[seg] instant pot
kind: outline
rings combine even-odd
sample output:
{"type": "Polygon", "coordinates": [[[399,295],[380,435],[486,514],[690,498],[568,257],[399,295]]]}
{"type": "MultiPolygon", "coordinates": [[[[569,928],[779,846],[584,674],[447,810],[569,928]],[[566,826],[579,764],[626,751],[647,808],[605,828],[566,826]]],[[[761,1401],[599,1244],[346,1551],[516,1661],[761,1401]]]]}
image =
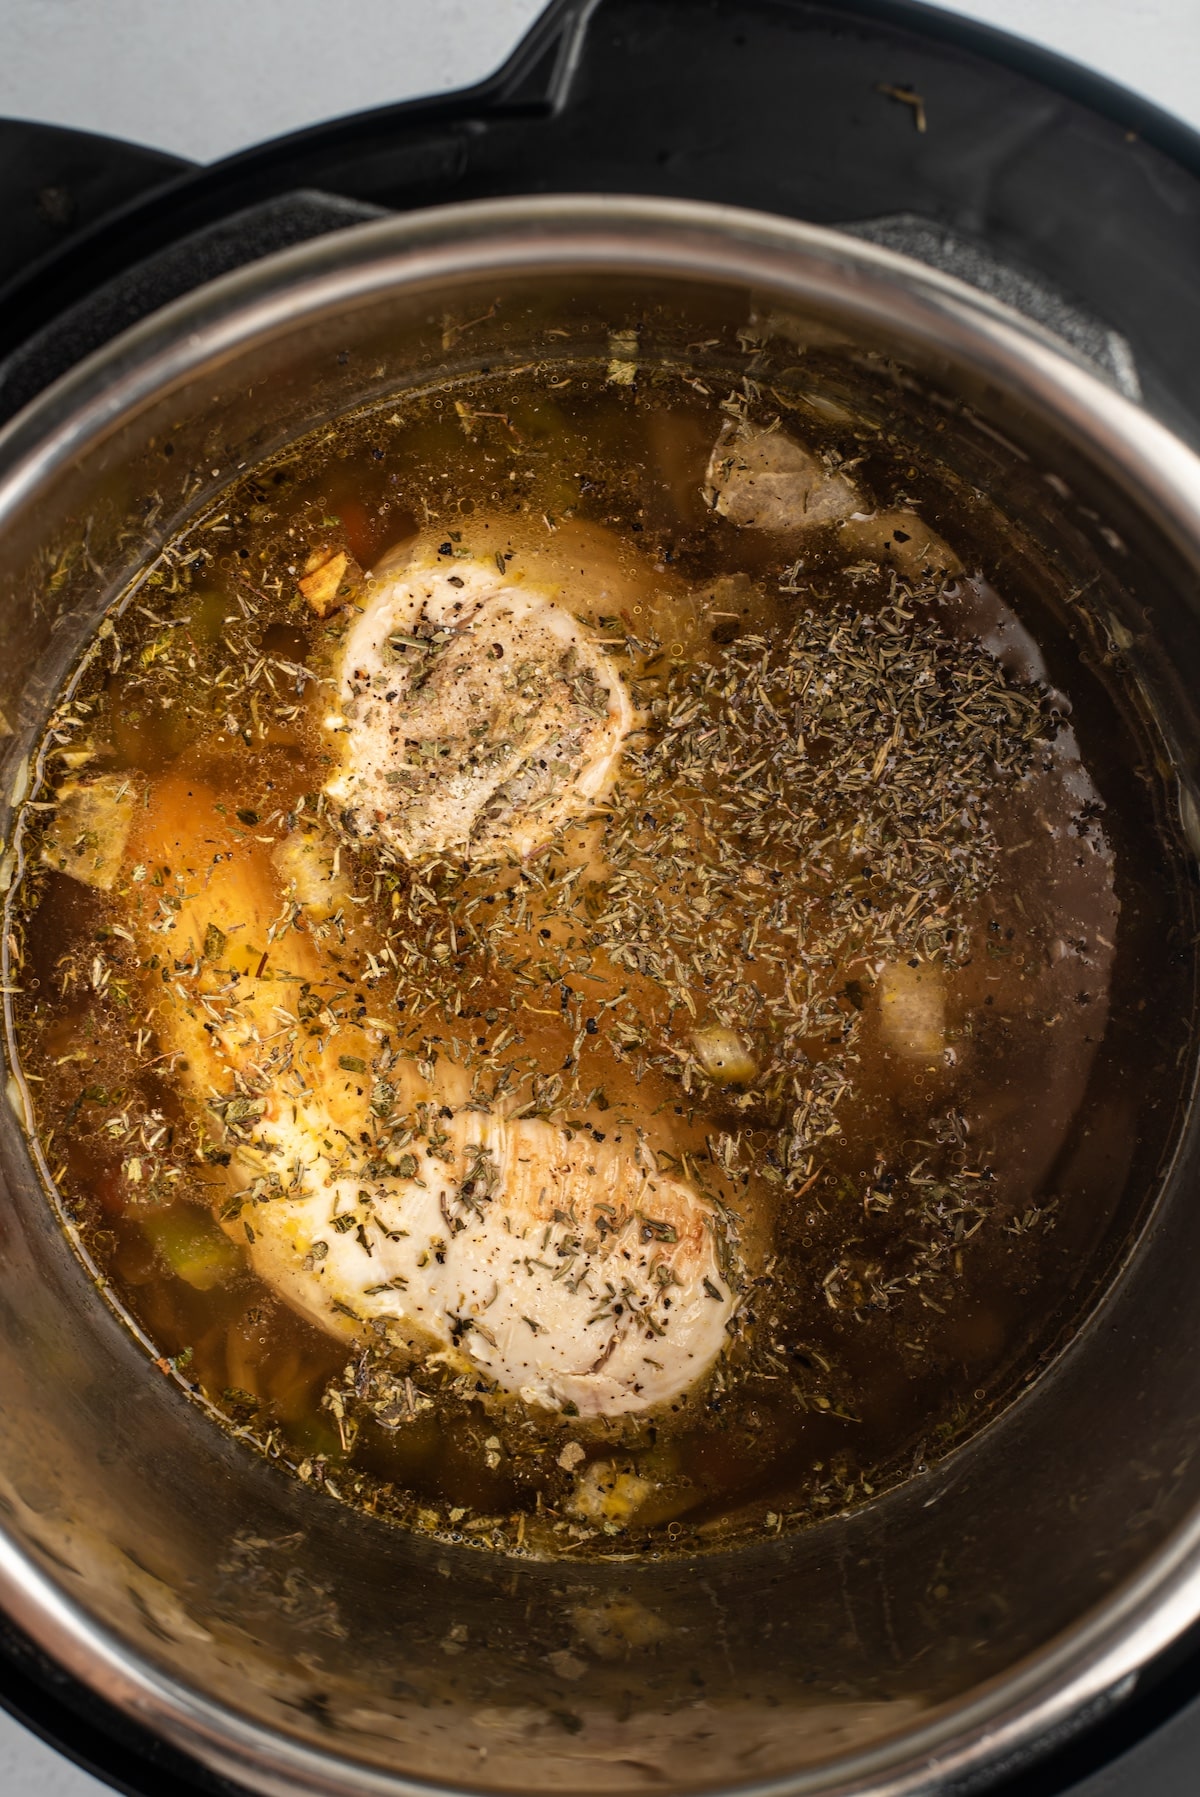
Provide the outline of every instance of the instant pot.
{"type": "MultiPolygon", "coordinates": [[[[846,356],[889,393],[914,442],[932,417],[947,466],[1002,501],[1034,553],[1079,595],[1078,642],[1143,693],[1164,815],[1184,861],[1199,853],[1200,366],[1193,350],[1200,280],[1200,157],[1191,134],[1118,90],[994,33],[913,5],[591,0],[552,8],[501,74],[477,89],[340,122],[201,170],[61,131],[8,124],[6,286],[0,296],[0,708],[8,733],[0,782],[9,814],[39,788],[31,755],[51,697],[105,606],[166,535],[241,469],[322,420],[451,368],[546,360],[637,327],[640,358],[728,358],[740,336],[846,356]]],[[[1181,1114],[1134,1252],[1027,1393],[970,1443],[861,1510],[746,1549],[674,1561],[545,1564],[409,1537],[314,1493],[233,1443],[166,1377],[93,1289],[47,1202],[12,1077],[0,1130],[0,1602],[9,1619],[0,1697],[68,1751],[130,1790],[350,1793],[631,1791],[859,1794],[1063,1790],[1200,1691],[1193,1649],[1200,1599],[1200,1378],[1194,1296],[1200,1241],[1196,1119],[1181,1114]],[[652,1642],[595,1626],[633,1598],[658,1618],[652,1642]]],[[[1167,1076],[1121,1065],[1115,1045],[1106,1091],[1167,1076]]],[[[1192,1005],[1193,952],[1178,953],[1181,1008],[1192,1005]]]]}

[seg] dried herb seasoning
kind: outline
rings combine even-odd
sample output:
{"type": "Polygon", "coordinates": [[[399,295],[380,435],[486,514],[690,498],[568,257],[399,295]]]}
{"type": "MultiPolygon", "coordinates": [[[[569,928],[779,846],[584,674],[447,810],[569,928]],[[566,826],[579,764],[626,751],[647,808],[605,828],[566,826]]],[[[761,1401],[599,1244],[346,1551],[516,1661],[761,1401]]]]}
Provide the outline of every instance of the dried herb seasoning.
{"type": "MultiPolygon", "coordinates": [[[[394,400],[247,476],[149,565],[104,624],[49,722],[33,771],[8,919],[8,978],[41,1147],[66,1213],[111,1293],[159,1350],[158,1363],[248,1442],[310,1482],[405,1526],[499,1551],[543,1554],[695,1548],[804,1524],[871,1497],[980,1427],[1034,1365],[1094,1236],[1080,1197],[1051,1181],[1104,1028],[1116,936],[1114,865],[1122,822],[1105,813],[1056,690],[1009,672],[985,641],[1012,618],[967,534],[953,544],[965,573],[914,575],[830,525],[801,541],[739,528],[700,498],[724,420],[777,430],[778,387],[734,368],[730,383],[637,366],[636,343],[611,364],[547,367],[394,400]],[[595,1420],[521,1404],[450,1354],[407,1355],[363,1317],[402,1277],[364,1285],[362,1311],[339,1297],[353,1349],[299,1317],[245,1260],[296,1175],[262,1150],[262,1122],[305,1050],[327,1044],[360,1122],[321,1141],[330,1173],[354,1194],[306,1253],[310,1269],[352,1237],[376,1260],[388,1234],[377,1196],[386,1181],[443,1182],[444,1244],[497,1199],[497,1171],[485,1151],[456,1159],[455,1118],[496,1114],[551,1123],[576,1157],[619,1149],[705,1197],[715,1261],[707,1299],[737,1294],[726,1347],[704,1384],[671,1412],[595,1420]],[[562,591],[638,707],[618,775],[589,813],[516,865],[367,849],[323,795],[333,757],[323,725],[364,568],[419,526],[451,567],[475,560],[536,579],[540,555],[581,571],[562,591]],[[74,877],[92,828],[78,795],[134,807],[176,774],[219,792],[220,851],[276,868],[280,906],[261,930],[210,920],[184,955],[174,924],[196,897],[169,862],[121,862],[107,885],[74,877]],[[249,1034],[255,1051],[198,1105],[160,1031],[165,1002],[249,1034]],[[405,1101],[405,1069],[458,1081],[453,1105],[405,1101]]],[[[834,427],[796,401],[829,479],[864,479],[878,508],[909,504],[909,461],[844,409],[834,427]]],[[[554,1215],[540,1250],[563,1278],[622,1228],[665,1258],[679,1232],[651,1203],[629,1218],[602,1201],[554,1215]]],[[[388,650],[420,690],[453,637],[419,628],[395,630],[388,650]]],[[[574,705],[597,716],[607,703],[590,668],[564,667],[574,705]]],[[[425,748],[414,746],[413,790],[429,779],[425,748]]],[[[631,1302],[615,1284],[598,1311],[631,1302]]]]}

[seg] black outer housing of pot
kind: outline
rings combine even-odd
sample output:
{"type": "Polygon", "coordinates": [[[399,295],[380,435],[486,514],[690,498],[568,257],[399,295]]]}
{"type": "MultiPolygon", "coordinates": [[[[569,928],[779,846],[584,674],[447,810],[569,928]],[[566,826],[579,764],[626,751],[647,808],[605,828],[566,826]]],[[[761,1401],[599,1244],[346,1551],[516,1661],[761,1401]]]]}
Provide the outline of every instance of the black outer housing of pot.
{"type": "MultiPolygon", "coordinates": [[[[1109,330],[1125,341],[1149,406],[1191,441],[1200,440],[1200,364],[1193,353],[1200,278],[1200,144],[1186,128],[1103,80],[1003,35],[904,0],[856,0],[835,7],[796,0],[568,0],[551,8],[500,74],[474,89],[341,120],[195,172],[171,158],[44,127],[1,125],[0,199],[12,224],[0,253],[0,417],[9,416],[84,355],[179,294],[268,252],[384,211],[529,191],[644,192],[718,200],[824,223],[858,226],[940,262],[1059,328],[1112,374],[1109,330]],[[928,129],[918,131],[916,108],[883,92],[889,86],[920,96],[928,129]]],[[[127,1792],[229,1793],[231,1788],[116,1715],[8,1627],[0,1633],[0,1701],[76,1761],[127,1792]]],[[[1200,1635],[1192,1633],[1142,1679],[1139,1693],[1116,1713],[1001,1788],[1030,1797],[1065,1791],[1165,1720],[1200,1690],[1200,1635]]]]}
{"type": "Polygon", "coordinates": [[[700,198],[837,226],[917,220],[952,238],[947,262],[968,276],[974,250],[977,280],[1051,322],[1056,301],[1127,340],[1150,408],[1194,440],[1200,432],[1200,366],[1193,352],[1200,273],[1200,142],[1187,127],[1099,76],[991,29],[906,0],[555,0],[501,72],[472,89],[367,112],[285,138],[193,172],[158,155],[38,127],[39,178],[23,190],[15,156],[0,288],[0,417],[9,415],[90,350],[177,295],[269,251],[374,214],[506,194],[541,192],[648,193],[700,198]],[[79,177],[101,154],[117,158],[108,181],[79,177]],[[62,245],[28,261],[55,228],[77,227],[62,245]],[[123,204],[137,178],[132,157],[144,157],[145,192],[123,204]],[[920,96],[926,130],[915,109],[884,90],[920,96]]]}

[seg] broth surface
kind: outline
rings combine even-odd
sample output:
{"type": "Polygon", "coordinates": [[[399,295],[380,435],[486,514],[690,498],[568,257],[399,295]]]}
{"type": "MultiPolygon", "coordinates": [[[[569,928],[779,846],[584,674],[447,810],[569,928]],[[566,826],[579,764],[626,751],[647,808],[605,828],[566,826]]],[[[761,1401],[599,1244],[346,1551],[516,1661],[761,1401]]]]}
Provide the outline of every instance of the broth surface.
{"type": "MultiPolygon", "coordinates": [[[[852,422],[785,417],[667,370],[634,378],[620,362],[437,389],[349,421],[255,471],[169,547],[107,621],[48,728],[49,799],[30,827],[8,925],[21,962],[16,1029],[40,1141],[63,1204],[113,1293],[172,1373],[253,1444],[339,1497],[428,1532],[533,1553],[691,1550],[797,1526],[869,1499],[967,1439],[1037,1371],[1119,1247],[1136,1117],[1095,1148],[1086,1100],[1106,1035],[1163,1043],[1161,1000],[1179,1005],[1169,955],[1119,985],[1120,934],[1162,867],[1133,864],[1090,757],[1117,712],[1089,673],[1081,731],[1043,656],[1043,618],[1005,603],[994,564],[948,498],[852,422]],[[618,1154],[696,1196],[709,1220],[712,1303],[730,1302],[720,1354],[671,1401],[609,1414],[523,1396],[490,1376],[483,1311],[439,1352],[390,1326],[386,1282],[318,1317],[262,1268],[279,1189],[261,1155],[264,1103],[287,1072],[349,1116],[337,1164],[355,1202],[330,1226],[384,1252],[379,1191],[451,1168],[462,1215],[446,1209],[447,1241],[496,1200],[476,1162],[473,1194],[447,1146],[461,1117],[546,1124],[584,1180],[618,1154]],[[380,844],[326,794],[339,760],[329,721],[347,635],[386,575],[366,575],[398,543],[430,564],[553,589],[628,696],[634,720],[612,782],[532,852],[510,856],[380,844]],[[782,436],[821,465],[809,488],[829,514],[760,513],[788,483],[737,489],[720,451],[772,472],[782,436]],[[230,927],[202,915],[214,868],[259,896],[230,927]],[[204,1041],[240,1010],[258,1035],[216,1075],[204,1041]]],[[[555,1279],[618,1225],[587,1201],[545,1224],[555,1279]]],[[[676,1227],[646,1207],[630,1225],[669,1301],[676,1227]]],[[[398,669],[445,649],[428,634],[388,641],[398,669]]],[[[408,805],[442,776],[414,738],[408,805]]]]}

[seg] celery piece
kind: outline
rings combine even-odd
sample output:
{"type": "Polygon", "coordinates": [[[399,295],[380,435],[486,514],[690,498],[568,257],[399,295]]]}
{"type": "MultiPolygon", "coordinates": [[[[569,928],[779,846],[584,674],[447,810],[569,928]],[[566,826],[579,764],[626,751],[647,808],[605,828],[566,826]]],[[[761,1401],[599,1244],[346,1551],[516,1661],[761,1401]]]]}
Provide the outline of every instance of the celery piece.
{"type": "Polygon", "coordinates": [[[142,1229],[172,1273],[199,1291],[207,1291],[234,1278],[243,1268],[242,1254],[205,1212],[191,1205],[180,1204],[142,1219],[142,1229]]]}

